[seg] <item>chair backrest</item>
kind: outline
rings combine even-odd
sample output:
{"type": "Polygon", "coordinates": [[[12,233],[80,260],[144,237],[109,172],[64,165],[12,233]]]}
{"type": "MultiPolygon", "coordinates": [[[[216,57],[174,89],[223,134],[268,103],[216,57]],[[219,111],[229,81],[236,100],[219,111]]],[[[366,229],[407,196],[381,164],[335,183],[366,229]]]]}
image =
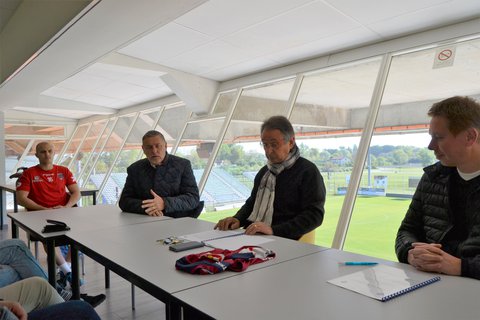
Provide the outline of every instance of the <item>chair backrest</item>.
{"type": "Polygon", "coordinates": [[[316,229],[313,230],[303,235],[299,240],[301,242],[306,243],[315,244],[315,235],[316,229]]]}
{"type": "Polygon", "coordinates": [[[27,168],[28,170],[28,167],[19,167],[16,172],[9,176],[10,179],[17,178],[19,178],[23,173],[27,168]]]}
{"type": "Polygon", "coordinates": [[[204,201],[200,201],[198,205],[195,209],[194,214],[192,217],[194,218],[198,218],[198,217],[202,211],[204,207],[204,201]]]}

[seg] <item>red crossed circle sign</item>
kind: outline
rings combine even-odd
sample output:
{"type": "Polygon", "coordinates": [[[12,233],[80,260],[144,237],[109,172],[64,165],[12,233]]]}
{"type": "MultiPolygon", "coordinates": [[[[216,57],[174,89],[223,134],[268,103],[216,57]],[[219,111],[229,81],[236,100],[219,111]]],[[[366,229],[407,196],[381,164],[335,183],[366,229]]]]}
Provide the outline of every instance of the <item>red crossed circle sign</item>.
{"type": "Polygon", "coordinates": [[[444,49],[446,50],[442,50],[438,55],[438,59],[442,61],[449,60],[447,59],[451,58],[453,53],[452,50],[448,49],[444,49]]]}

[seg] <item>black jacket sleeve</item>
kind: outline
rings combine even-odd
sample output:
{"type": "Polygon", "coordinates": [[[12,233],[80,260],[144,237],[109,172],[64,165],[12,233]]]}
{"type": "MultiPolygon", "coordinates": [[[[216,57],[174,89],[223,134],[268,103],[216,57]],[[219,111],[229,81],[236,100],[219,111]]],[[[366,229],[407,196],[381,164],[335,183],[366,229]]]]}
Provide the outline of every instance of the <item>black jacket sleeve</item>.
{"type": "MultiPolygon", "coordinates": [[[[130,165],[127,169],[127,178],[119,200],[119,207],[125,212],[142,214],[146,214],[145,210],[141,206],[143,200],[148,198],[143,198],[144,194],[140,193],[135,181],[138,176],[138,172],[136,172],[135,168],[130,165]]],[[[151,196],[147,197],[151,199],[151,196]]],[[[148,188],[147,186],[144,187],[148,188]]]]}
{"type": "MultiPolygon", "coordinates": [[[[324,205],[326,196],[326,192],[322,176],[315,165],[309,161],[303,158],[299,158],[293,167],[284,171],[277,176],[275,191],[274,210],[271,225],[274,235],[297,240],[303,235],[321,225],[324,215],[324,205]]],[[[242,207],[234,217],[240,221],[241,226],[248,226],[251,222],[247,220],[253,209],[257,193],[261,180],[268,167],[263,167],[256,176],[254,182],[254,187],[250,196],[242,207]]]]}
{"type": "Polygon", "coordinates": [[[297,184],[293,183],[291,188],[298,188],[297,197],[298,195],[296,207],[289,206],[285,206],[287,211],[291,211],[284,213],[289,215],[288,219],[280,221],[272,226],[274,235],[297,240],[305,234],[313,230],[322,224],[324,216],[324,206],[326,198],[326,191],[323,178],[317,168],[312,163],[312,166],[300,174],[297,181],[297,184]]]}
{"type": "Polygon", "coordinates": [[[189,216],[193,216],[195,210],[199,204],[199,191],[190,162],[185,159],[182,166],[178,171],[180,178],[179,192],[175,194],[163,197],[165,204],[165,215],[170,216],[175,218],[189,216]]]}
{"type": "Polygon", "coordinates": [[[422,200],[423,192],[421,187],[424,183],[423,180],[427,178],[426,175],[423,175],[413,196],[412,201],[404,218],[398,230],[395,245],[396,254],[399,261],[404,263],[408,263],[408,252],[412,247],[412,242],[425,242],[426,240],[423,228],[423,219],[422,200]]]}
{"type": "Polygon", "coordinates": [[[480,280],[480,255],[477,255],[473,257],[461,258],[461,275],[465,277],[475,278],[480,280]]]}

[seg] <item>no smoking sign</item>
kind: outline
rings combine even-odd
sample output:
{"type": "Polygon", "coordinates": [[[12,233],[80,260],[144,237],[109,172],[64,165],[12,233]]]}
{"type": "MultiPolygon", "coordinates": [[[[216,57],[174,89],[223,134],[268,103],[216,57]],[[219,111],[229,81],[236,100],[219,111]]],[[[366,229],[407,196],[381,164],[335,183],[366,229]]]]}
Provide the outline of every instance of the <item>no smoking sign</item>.
{"type": "Polygon", "coordinates": [[[433,66],[434,70],[436,68],[448,67],[453,65],[455,56],[455,47],[450,47],[446,48],[440,48],[436,50],[433,66]]]}

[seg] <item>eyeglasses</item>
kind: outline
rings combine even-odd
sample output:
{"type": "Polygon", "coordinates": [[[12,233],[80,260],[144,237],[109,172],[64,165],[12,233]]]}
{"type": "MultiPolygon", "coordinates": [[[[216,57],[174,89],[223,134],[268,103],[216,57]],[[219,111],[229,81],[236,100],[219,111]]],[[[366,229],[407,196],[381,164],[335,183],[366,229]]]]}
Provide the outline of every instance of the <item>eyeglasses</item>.
{"type": "Polygon", "coordinates": [[[280,144],[276,142],[267,143],[261,142],[260,141],[260,145],[265,149],[266,149],[270,148],[275,150],[279,148],[280,146],[280,144]]]}

